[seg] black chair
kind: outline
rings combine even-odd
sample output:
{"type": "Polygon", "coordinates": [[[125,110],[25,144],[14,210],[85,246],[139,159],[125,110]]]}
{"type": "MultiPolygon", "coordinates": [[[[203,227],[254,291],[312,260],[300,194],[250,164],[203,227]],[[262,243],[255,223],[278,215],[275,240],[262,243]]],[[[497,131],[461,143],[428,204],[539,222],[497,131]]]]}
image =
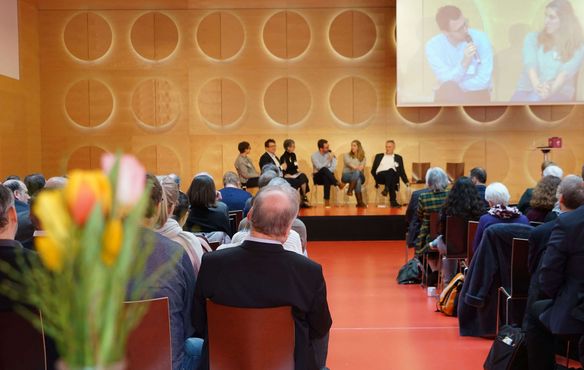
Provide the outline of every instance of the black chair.
{"type": "Polygon", "coordinates": [[[469,267],[474,254],[473,246],[478,226],[478,221],[470,221],[468,222],[467,231],[467,252],[466,265],[469,267]]]}
{"type": "MultiPolygon", "coordinates": [[[[444,241],[446,245],[446,254],[443,256],[447,259],[455,259],[459,263],[467,258],[467,242],[468,224],[466,220],[455,216],[448,216],[446,224],[446,233],[444,237],[444,241]]],[[[443,287],[443,282],[442,269],[440,268],[438,285],[440,291],[443,287]]],[[[458,269],[460,269],[459,265],[458,269]]]]}
{"type": "Polygon", "coordinates": [[[232,235],[233,235],[238,232],[240,222],[242,221],[243,217],[243,210],[232,210],[234,211],[229,211],[229,220],[231,228],[231,231],[232,235]]]}
{"type": "MultiPolygon", "coordinates": [[[[430,257],[435,258],[439,258],[439,254],[438,251],[428,250],[422,254],[422,264],[424,269],[421,283],[422,287],[428,287],[428,275],[429,263],[428,261],[430,257]]],[[[430,212],[429,229],[429,239],[433,240],[439,236],[440,232],[440,217],[438,212],[430,212]]]]}
{"type": "MultiPolygon", "coordinates": [[[[44,335],[43,332],[36,329],[31,323],[15,312],[9,311],[7,312],[0,312],[0,369],[39,370],[47,370],[44,335]]],[[[42,323],[42,316],[39,315],[42,323]]]]}

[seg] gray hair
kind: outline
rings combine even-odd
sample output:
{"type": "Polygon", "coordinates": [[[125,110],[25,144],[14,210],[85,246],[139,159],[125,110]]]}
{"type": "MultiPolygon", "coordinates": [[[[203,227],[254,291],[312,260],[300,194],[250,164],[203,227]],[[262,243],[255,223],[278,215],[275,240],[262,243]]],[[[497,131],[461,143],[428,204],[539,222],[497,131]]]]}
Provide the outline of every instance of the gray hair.
{"type": "Polygon", "coordinates": [[[497,182],[491,184],[486,188],[485,193],[485,200],[495,205],[500,204],[498,205],[506,206],[509,204],[510,194],[507,188],[504,184],[497,182]]]}
{"type": "Polygon", "coordinates": [[[278,177],[278,176],[277,172],[271,171],[266,171],[261,174],[258,180],[258,185],[260,189],[263,187],[267,186],[270,181],[274,178],[278,177]]]}
{"type": "Polygon", "coordinates": [[[231,171],[226,171],[223,177],[223,182],[224,186],[229,185],[227,184],[238,186],[239,188],[240,184],[240,181],[238,175],[231,171]]]}
{"type": "Polygon", "coordinates": [[[582,178],[578,176],[574,175],[568,175],[562,180],[558,186],[556,193],[557,198],[560,199],[562,196],[562,202],[566,208],[571,210],[576,209],[581,206],[584,202],[584,183],[582,178]]]}
{"type": "Polygon", "coordinates": [[[52,177],[47,180],[45,184],[45,188],[48,189],[60,189],[64,188],[67,184],[67,178],[59,176],[55,176],[57,177],[52,177]]]}
{"type": "Polygon", "coordinates": [[[433,167],[428,170],[426,174],[426,183],[429,189],[433,191],[443,191],[447,188],[448,184],[448,176],[442,168],[438,167],[433,167]]]}
{"type": "Polygon", "coordinates": [[[290,186],[272,186],[270,185],[263,188],[258,192],[254,199],[251,216],[251,221],[252,229],[263,234],[275,237],[283,237],[287,235],[290,229],[292,224],[298,213],[299,207],[299,199],[297,191],[290,186]]]}
{"type": "Polygon", "coordinates": [[[14,197],[13,192],[4,185],[0,185],[0,230],[4,229],[8,225],[9,221],[8,216],[8,212],[10,208],[14,207],[14,197]]]}
{"type": "Polygon", "coordinates": [[[27,188],[24,182],[15,179],[11,179],[4,182],[3,185],[14,193],[17,191],[27,191],[27,188]]]}
{"type": "Polygon", "coordinates": [[[290,186],[290,184],[284,179],[280,177],[274,177],[276,178],[272,178],[267,185],[268,186],[290,186]]]}
{"type": "Polygon", "coordinates": [[[563,170],[558,166],[554,165],[550,165],[543,170],[542,177],[549,176],[553,176],[557,177],[561,179],[563,176],[563,170]]]}

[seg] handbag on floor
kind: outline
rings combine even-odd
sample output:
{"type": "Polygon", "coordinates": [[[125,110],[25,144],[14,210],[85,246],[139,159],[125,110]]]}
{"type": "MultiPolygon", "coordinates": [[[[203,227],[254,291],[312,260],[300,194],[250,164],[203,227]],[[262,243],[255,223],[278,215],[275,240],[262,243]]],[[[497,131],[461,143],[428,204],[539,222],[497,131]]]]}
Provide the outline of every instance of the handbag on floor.
{"type": "Polygon", "coordinates": [[[507,325],[503,325],[499,330],[484,364],[484,370],[528,370],[527,359],[527,351],[525,338],[525,334],[519,327],[507,325]]]}
{"type": "Polygon", "coordinates": [[[408,261],[405,265],[401,267],[399,271],[397,276],[397,280],[398,284],[418,284],[421,282],[422,274],[422,265],[418,259],[415,257],[408,261]]]}
{"type": "Polygon", "coordinates": [[[443,313],[448,316],[457,316],[457,310],[459,294],[462,288],[464,281],[464,276],[462,273],[458,273],[449,283],[442,291],[436,304],[437,306],[437,311],[443,313]]]}

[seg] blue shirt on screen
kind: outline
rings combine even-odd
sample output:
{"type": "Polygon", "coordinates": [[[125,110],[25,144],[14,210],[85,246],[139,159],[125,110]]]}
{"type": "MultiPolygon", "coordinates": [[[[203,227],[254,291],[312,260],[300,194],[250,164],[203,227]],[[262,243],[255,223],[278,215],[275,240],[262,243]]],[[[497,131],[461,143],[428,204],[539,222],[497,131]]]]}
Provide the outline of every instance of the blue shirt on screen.
{"type": "Polygon", "coordinates": [[[483,90],[492,88],[493,58],[493,52],[492,47],[486,33],[473,29],[469,29],[468,31],[477,49],[477,54],[480,58],[474,58],[466,70],[462,67],[462,62],[464,55],[464,51],[468,44],[465,40],[456,45],[452,44],[443,32],[431,38],[427,43],[425,49],[427,59],[439,84],[450,81],[456,82],[461,89],[466,92],[483,90]]]}

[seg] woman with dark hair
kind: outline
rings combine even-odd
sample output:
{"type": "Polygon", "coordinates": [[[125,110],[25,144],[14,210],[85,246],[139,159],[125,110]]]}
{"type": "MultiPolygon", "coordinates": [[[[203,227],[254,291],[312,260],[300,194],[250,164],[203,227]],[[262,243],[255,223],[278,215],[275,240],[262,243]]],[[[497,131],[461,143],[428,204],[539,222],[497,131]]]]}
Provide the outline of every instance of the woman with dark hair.
{"type": "Polygon", "coordinates": [[[575,14],[571,3],[567,0],[553,0],[545,8],[544,28],[539,32],[532,32],[527,35],[524,42],[523,55],[524,68],[516,90],[511,100],[521,102],[558,101],[570,101],[575,99],[576,83],[576,78],[584,58],[584,35],[580,22],[575,14]]]}
{"type": "Polygon", "coordinates": [[[239,154],[235,161],[234,165],[239,176],[242,187],[251,188],[258,187],[259,174],[251,161],[248,156],[251,150],[251,146],[249,142],[243,141],[238,144],[238,148],[239,154]]]}
{"type": "Polygon", "coordinates": [[[549,221],[556,216],[552,211],[558,199],[556,195],[557,189],[561,181],[558,177],[549,175],[542,178],[537,184],[533,191],[533,194],[530,202],[530,206],[525,214],[530,221],[543,222],[549,221]]]}
{"type": "Polygon", "coordinates": [[[307,177],[304,173],[298,171],[298,162],[295,152],[295,142],[291,139],[286,139],[283,143],[285,151],[280,158],[280,162],[282,169],[284,179],[294,188],[299,190],[301,197],[301,207],[306,208],[310,207],[308,200],[307,193],[310,191],[309,186],[309,181],[307,177]]]}
{"type": "Polygon", "coordinates": [[[349,184],[348,188],[347,195],[352,196],[354,191],[357,201],[357,208],[366,208],[367,206],[363,201],[361,186],[365,182],[364,170],[366,163],[365,153],[359,140],[353,140],[351,143],[351,148],[350,152],[344,154],[344,166],[341,181],[349,184]]]}
{"type": "Polygon", "coordinates": [[[194,177],[187,193],[190,204],[190,211],[186,222],[184,226],[184,231],[209,233],[212,232],[223,232],[231,237],[231,229],[229,221],[228,208],[225,204],[217,200],[217,193],[213,179],[207,175],[203,174],[194,177]]]}

